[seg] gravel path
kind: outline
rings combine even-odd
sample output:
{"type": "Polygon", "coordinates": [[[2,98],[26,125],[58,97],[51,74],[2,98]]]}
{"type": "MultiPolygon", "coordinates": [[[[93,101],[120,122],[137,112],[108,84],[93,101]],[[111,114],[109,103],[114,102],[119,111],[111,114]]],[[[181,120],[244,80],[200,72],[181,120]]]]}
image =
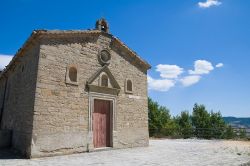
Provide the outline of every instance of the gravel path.
{"type": "Polygon", "coordinates": [[[76,154],[72,155],[52,157],[43,158],[27,160],[28,159],[0,159],[0,166],[27,166],[31,165],[40,166],[46,166],[50,165],[57,166],[94,166],[99,166],[101,165],[108,166],[160,166],[158,165],[167,166],[209,166],[220,166],[224,165],[229,166],[238,166],[242,164],[250,165],[250,142],[227,141],[211,140],[203,140],[189,139],[185,140],[181,139],[177,140],[172,140],[167,139],[163,140],[150,140],[150,147],[115,150],[97,152],[76,154]]]}

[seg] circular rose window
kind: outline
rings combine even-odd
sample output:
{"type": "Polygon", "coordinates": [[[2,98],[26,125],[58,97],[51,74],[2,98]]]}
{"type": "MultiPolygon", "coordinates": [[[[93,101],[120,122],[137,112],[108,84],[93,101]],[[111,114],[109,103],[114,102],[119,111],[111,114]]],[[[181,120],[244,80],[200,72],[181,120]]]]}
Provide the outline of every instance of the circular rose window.
{"type": "Polygon", "coordinates": [[[109,64],[111,57],[111,56],[108,50],[103,50],[101,51],[100,52],[98,58],[100,62],[102,65],[109,64]]]}

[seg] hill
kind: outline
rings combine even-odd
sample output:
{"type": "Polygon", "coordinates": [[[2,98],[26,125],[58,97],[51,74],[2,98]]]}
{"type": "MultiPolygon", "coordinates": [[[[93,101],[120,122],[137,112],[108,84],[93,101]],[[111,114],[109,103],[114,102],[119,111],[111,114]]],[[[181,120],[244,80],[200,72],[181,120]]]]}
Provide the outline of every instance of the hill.
{"type": "Polygon", "coordinates": [[[233,126],[234,127],[239,127],[250,128],[250,118],[245,118],[229,117],[224,117],[222,118],[226,121],[225,122],[233,126]]]}

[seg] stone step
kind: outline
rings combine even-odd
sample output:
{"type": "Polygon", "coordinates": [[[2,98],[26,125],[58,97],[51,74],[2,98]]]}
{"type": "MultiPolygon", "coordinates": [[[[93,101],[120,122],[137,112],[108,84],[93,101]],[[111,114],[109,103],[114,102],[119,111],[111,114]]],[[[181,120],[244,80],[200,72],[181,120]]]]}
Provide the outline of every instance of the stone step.
{"type": "Polygon", "coordinates": [[[11,145],[12,134],[11,130],[0,130],[0,149],[10,147],[11,145]]]}

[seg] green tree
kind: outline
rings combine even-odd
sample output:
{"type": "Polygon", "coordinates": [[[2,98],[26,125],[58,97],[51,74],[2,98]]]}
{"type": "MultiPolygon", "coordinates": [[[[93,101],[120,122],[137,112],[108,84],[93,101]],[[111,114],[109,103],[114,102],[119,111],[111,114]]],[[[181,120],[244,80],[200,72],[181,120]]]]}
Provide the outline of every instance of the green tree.
{"type": "Polygon", "coordinates": [[[176,117],[175,120],[179,128],[180,135],[184,138],[190,138],[192,135],[193,130],[192,126],[192,122],[191,117],[188,112],[189,111],[185,111],[181,112],[181,115],[176,117]]]}
{"type": "Polygon", "coordinates": [[[180,138],[181,136],[181,132],[180,134],[179,128],[180,128],[178,124],[176,123],[175,118],[171,118],[171,116],[168,122],[167,122],[164,129],[163,129],[165,137],[166,136],[170,136],[172,138],[180,138]]]}
{"type": "Polygon", "coordinates": [[[223,138],[223,134],[226,126],[225,122],[220,112],[213,112],[213,110],[210,114],[210,123],[211,133],[211,137],[219,139],[219,138],[223,138]]]}
{"type": "Polygon", "coordinates": [[[195,128],[195,135],[199,138],[211,138],[210,123],[210,115],[207,111],[204,105],[201,105],[195,104],[193,108],[192,119],[192,123],[195,128]]]}
{"type": "Polygon", "coordinates": [[[156,101],[155,103],[151,98],[148,98],[148,105],[149,111],[148,109],[149,126],[149,130],[150,136],[157,136],[164,135],[164,130],[166,129],[167,123],[171,122],[170,121],[170,116],[169,111],[166,107],[160,106],[159,105],[156,101]]]}
{"type": "Polygon", "coordinates": [[[161,106],[150,98],[148,98],[148,112],[149,132],[150,136],[162,137],[163,136],[169,136],[173,138],[179,138],[177,137],[185,138],[189,138],[193,136],[200,138],[204,138],[208,139],[212,138],[221,139],[232,139],[238,136],[241,138],[246,138],[246,130],[241,130],[237,131],[237,135],[232,127],[226,124],[220,112],[215,112],[211,111],[210,114],[206,109],[204,105],[194,104],[192,115],[189,115],[188,111],[181,112],[180,116],[171,117],[169,111],[165,106],[161,106]]]}

